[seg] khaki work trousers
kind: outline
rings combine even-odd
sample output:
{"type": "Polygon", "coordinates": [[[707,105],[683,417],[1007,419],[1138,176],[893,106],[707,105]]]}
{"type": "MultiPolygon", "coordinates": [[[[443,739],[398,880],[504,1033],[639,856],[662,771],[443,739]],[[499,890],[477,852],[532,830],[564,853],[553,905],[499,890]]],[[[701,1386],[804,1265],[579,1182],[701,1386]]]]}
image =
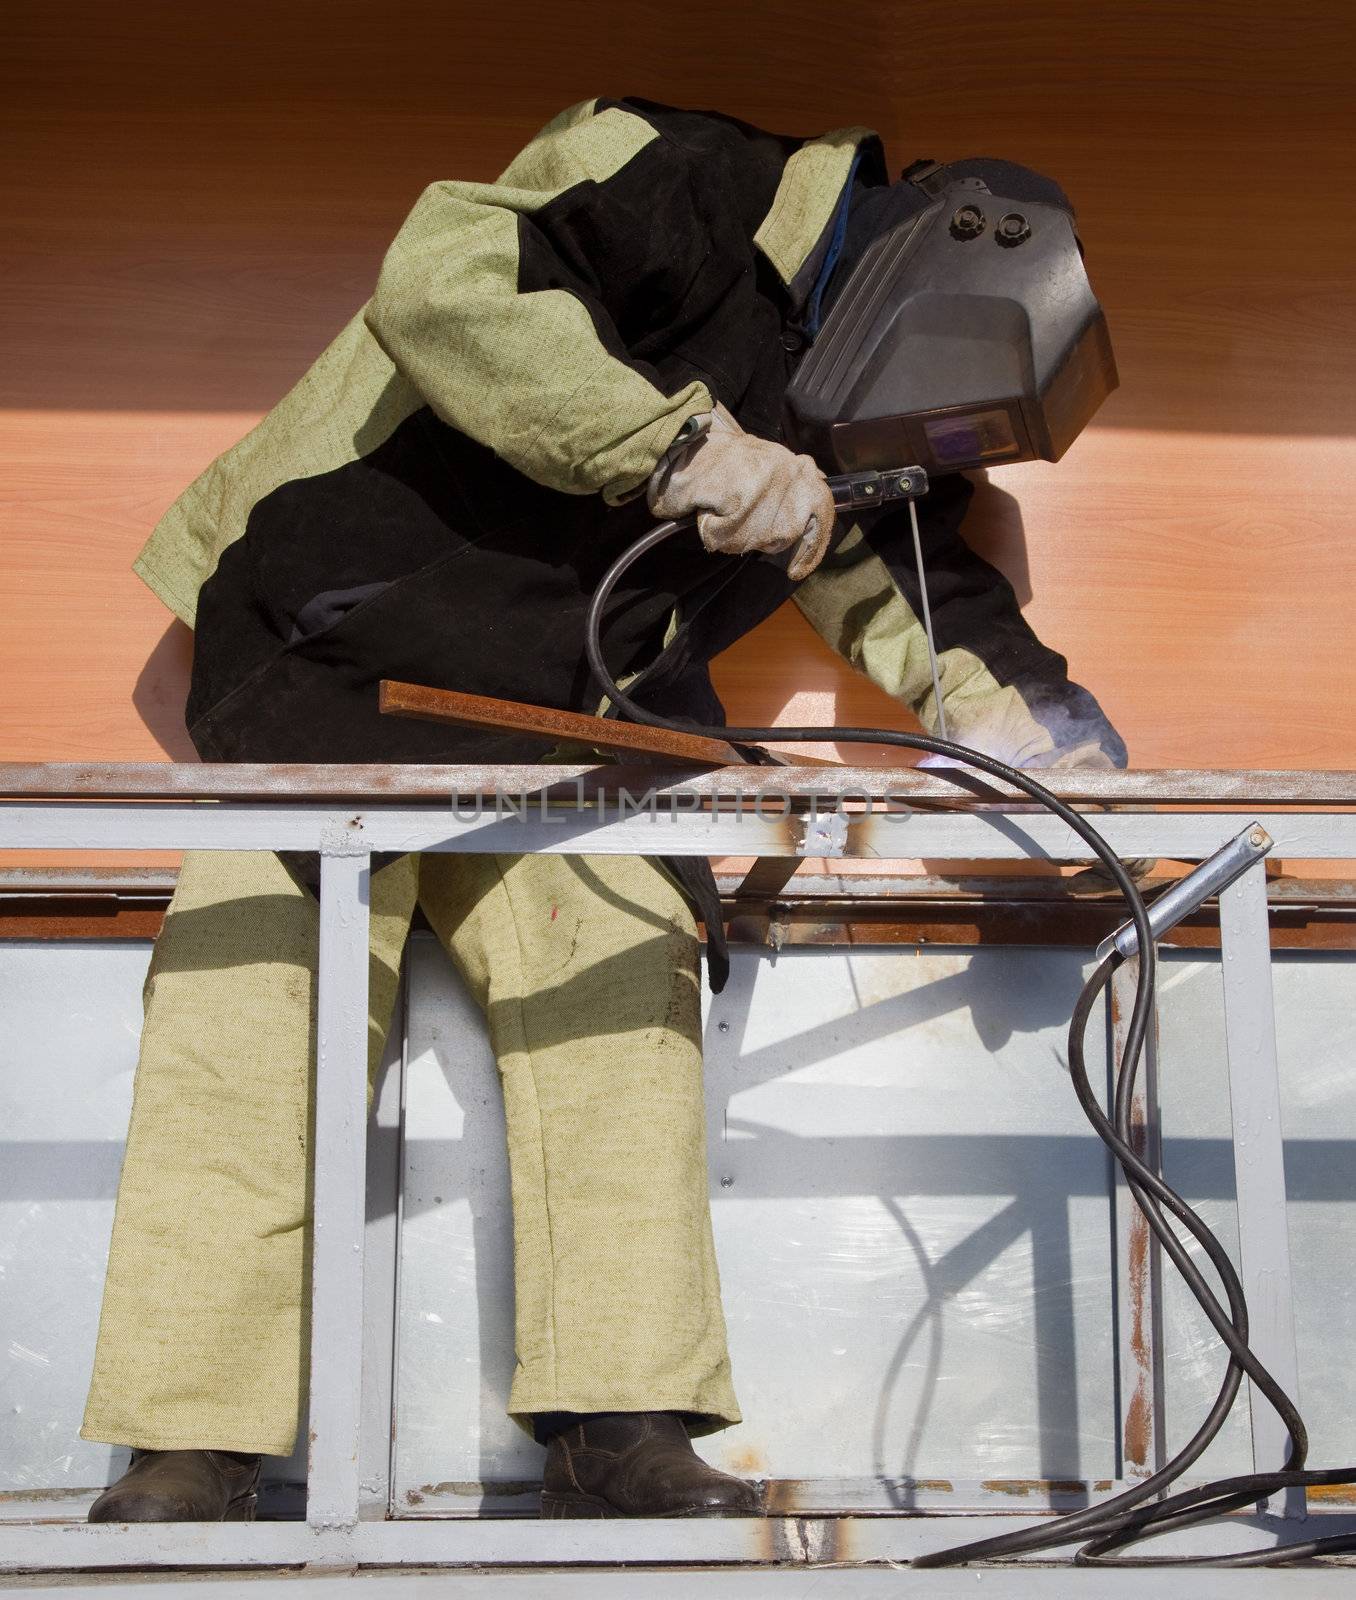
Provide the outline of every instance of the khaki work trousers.
{"type": "MultiPolygon", "coordinates": [[[[372,875],[369,1062],[376,1069],[395,1002],[401,956],[417,901],[484,1011],[505,1095],[514,1225],[517,1364],[508,1409],[528,1427],[533,1412],[668,1409],[700,1414],[715,1428],[737,1420],[710,1224],[701,1075],[698,943],[688,906],[662,871],[640,857],[437,855],[401,858],[372,875]]],[[[294,1444],[309,1347],[309,1172],[318,905],[271,853],[198,852],[187,857],[147,975],[144,1030],[83,1438],[153,1449],[213,1448],[286,1455],[294,1444]]]]}

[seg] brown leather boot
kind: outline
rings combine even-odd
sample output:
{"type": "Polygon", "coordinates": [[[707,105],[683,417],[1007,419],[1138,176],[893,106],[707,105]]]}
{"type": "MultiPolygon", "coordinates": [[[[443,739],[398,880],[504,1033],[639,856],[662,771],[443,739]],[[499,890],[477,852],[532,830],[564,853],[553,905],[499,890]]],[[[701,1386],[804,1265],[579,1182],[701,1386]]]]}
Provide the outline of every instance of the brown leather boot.
{"type": "Polygon", "coordinates": [[[184,1522],[251,1521],[255,1516],[261,1456],[222,1451],[196,1450],[166,1451],[134,1450],[128,1470],[95,1500],[88,1514],[88,1522],[184,1522]]]}
{"type": "Polygon", "coordinates": [[[761,1514],[759,1495],[752,1485],[713,1468],[696,1455],[681,1419],[671,1412],[606,1413],[588,1417],[563,1429],[550,1440],[543,1483],[542,1510],[543,1518],[675,1517],[686,1516],[752,1516],[761,1514]]]}

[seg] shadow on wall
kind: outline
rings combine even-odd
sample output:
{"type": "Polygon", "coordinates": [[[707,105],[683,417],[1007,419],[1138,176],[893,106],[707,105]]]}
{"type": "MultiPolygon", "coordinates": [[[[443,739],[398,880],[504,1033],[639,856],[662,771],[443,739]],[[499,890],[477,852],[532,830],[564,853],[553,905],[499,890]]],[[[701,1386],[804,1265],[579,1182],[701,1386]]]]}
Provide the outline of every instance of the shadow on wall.
{"type": "Polygon", "coordinates": [[[132,705],[169,760],[180,762],[196,762],[199,758],[184,724],[184,709],[190,676],[193,648],[193,634],[184,623],[176,619],[165,631],[149,655],[132,691],[132,705]]]}
{"type": "Polygon", "coordinates": [[[1020,503],[1013,495],[997,487],[985,473],[972,474],[976,491],[966,514],[963,529],[965,541],[975,553],[1002,571],[1014,588],[1019,604],[1024,607],[1032,600],[1032,593],[1026,536],[1020,503]]]}

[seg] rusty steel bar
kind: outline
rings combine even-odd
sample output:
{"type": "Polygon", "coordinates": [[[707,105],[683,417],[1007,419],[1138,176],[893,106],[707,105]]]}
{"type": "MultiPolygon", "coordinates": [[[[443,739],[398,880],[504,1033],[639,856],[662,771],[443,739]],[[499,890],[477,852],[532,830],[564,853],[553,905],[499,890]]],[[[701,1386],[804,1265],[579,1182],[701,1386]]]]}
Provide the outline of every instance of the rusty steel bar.
{"type": "MultiPolygon", "coordinates": [[[[796,857],[760,857],[757,880],[725,874],[716,877],[729,937],[736,943],[768,944],[773,912],[781,944],[810,947],[942,945],[1091,946],[1119,922],[1118,897],[1070,894],[1066,877],[1009,876],[948,879],[916,876],[865,877],[817,874],[786,880],[800,863],[796,857]]],[[[12,869],[0,873],[0,941],[23,940],[154,939],[178,876],[172,870],[117,867],[98,869],[12,869]]],[[[1270,879],[1267,884],[1272,950],[1356,949],[1356,884],[1343,880],[1270,879]]],[[[1175,948],[1218,948],[1218,910],[1210,904],[1166,934],[1162,943],[1175,948]]],[[[1150,897],[1173,880],[1154,877],[1143,885],[1150,897]]]]}
{"type": "Polygon", "coordinates": [[[555,742],[568,741],[623,755],[647,755],[695,766],[722,766],[740,763],[737,751],[726,741],[596,716],[392,680],[382,680],[379,691],[379,709],[381,714],[460,727],[521,734],[555,742]]]}
{"type": "MultiPolygon", "coordinates": [[[[722,902],[728,934],[733,943],[767,945],[774,928],[780,945],[803,947],[888,946],[1090,946],[1116,922],[1115,905],[1076,899],[1023,898],[915,901],[909,897],[862,897],[847,902],[768,896],[722,902]]],[[[169,896],[169,888],[159,893],[0,894],[0,941],[150,940],[159,933],[169,896]]],[[[1272,950],[1351,950],[1356,947],[1356,905],[1293,904],[1275,900],[1270,939],[1272,950]]],[[[1162,942],[1171,948],[1213,950],[1220,946],[1217,917],[1207,909],[1172,930],[1162,942]]]]}
{"type": "MultiPolygon", "coordinates": [[[[1127,1480],[1144,1479],[1166,1462],[1164,1348],[1161,1247],[1129,1189],[1123,1170],[1115,1163],[1113,1201],[1116,1243],[1116,1337],[1119,1378],[1118,1446],[1120,1475],[1127,1480]]],[[[1147,1037],[1131,1105],[1132,1142],[1138,1156],[1159,1176],[1162,1170],[1161,1133],[1158,1091],[1159,1026],[1156,1008],[1151,1030],[1147,1037]]],[[[1118,1071],[1123,1057],[1126,1030],[1138,979],[1139,958],[1133,955],[1113,974],[1110,993],[1113,1059],[1118,1071]]]]}
{"type": "MultiPolygon", "coordinates": [[[[954,876],[908,873],[872,875],[819,872],[797,875],[791,887],[782,887],[787,858],[759,858],[775,863],[776,890],[746,888],[750,874],[716,872],[716,883],[721,896],[732,901],[747,897],[757,900],[771,891],[780,902],[793,905],[832,900],[844,913],[872,905],[901,903],[983,908],[999,902],[1018,903],[1035,902],[1118,915],[1121,901],[1112,890],[1095,897],[1068,891],[1069,878],[1047,872],[1034,876],[1019,872],[998,875],[959,873],[954,876]]],[[[129,900],[164,898],[173,892],[178,876],[174,868],[115,865],[89,867],[0,867],[0,898],[38,901],[47,896],[79,897],[114,896],[129,900]]],[[[1340,878],[1270,877],[1266,884],[1268,904],[1277,910],[1310,911],[1356,908],[1356,880],[1340,878]]],[[[1150,895],[1173,880],[1153,875],[1145,883],[1150,895]]]]}
{"type": "MultiPolygon", "coordinates": [[[[774,767],[724,767],[705,772],[663,765],[595,764],[444,765],[193,763],[74,763],[0,763],[0,797],[80,800],[130,798],[153,800],[338,798],[372,803],[395,798],[433,800],[508,792],[575,798],[582,783],[585,798],[627,790],[665,789],[677,785],[697,796],[831,798],[847,794],[917,804],[969,806],[1011,802],[1031,807],[1030,798],[998,781],[936,768],[811,766],[800,762],[774,767]]],[[[1316,808],[1356,807],[1356,772],[1256,771],[1165,769],[1133,772],[1053,772],[1042,777],[1052,792],[1066,801],[1113,806],[1270,806],[1316,808]]]]}
{"type": "MultiPolygon", "coordinates": [[[[789,904],[830,900],[850,905],[892,902],[982,907],[999,901],[1041,902],[1060,907],[1100,908],[1119,919],[1123,903],[1118,893],[1110,888],[1097,896],[1070,891],[1071,878],[1050,872],[1033,875],[1016,871],[1002,874],[959,873],[954,876],[911,873],[883,874],[800,873],[790,885],[777,891],[779,901],[789,904]]],[[[1338,909],[1356,906],[1356,880],[1336,877],[1269,877],[1266,882],[1268,903],[1279,909],[1338,909]]],[[[733,900],[745,897],[747,874],[720,871],[715,876],[720,895],[733,900]]],[[[1143,882],[1150,896],[1175,880],[1155,872],[1143,882]]],[[[6,875],[0,871],[0,891],[6,886],[6,875]]]]}

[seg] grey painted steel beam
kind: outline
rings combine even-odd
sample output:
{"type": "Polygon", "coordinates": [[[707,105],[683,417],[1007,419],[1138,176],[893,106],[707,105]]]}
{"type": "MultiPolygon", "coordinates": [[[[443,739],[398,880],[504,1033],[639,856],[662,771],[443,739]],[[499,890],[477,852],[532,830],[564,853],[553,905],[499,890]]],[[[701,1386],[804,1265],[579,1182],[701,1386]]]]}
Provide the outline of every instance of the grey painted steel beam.
{"type": "MultiPolygon", "coordinates": [[[[806,1568],[756,1572],[715,1568],[702,1570],[563,1573],[517,1572],[458,1574],[452,1582],[434,1571],[400,1576],[401,1600],[558,1600],[690,1600],[696,1594],[711,1600],[854,1600],[891,1600],[895,1597],[973,1597],[980,1582],[985,1600],[1120,1600],[1145,1594],[1154,1581],[1142,1574],[1122,1571],[987,1569],[982,1573],[935,1571],[910,1575],[907,1571],[806,1568]]],[[[1340,1593],[1351,1582],[1350,1571],[1298,1572],[1205,1571],[1193,1575],[1191,1593],[1205,1600],[1267,1600],[1340,1593]]],[[[236,1583],[247,1583],[248,1600],[298,1600],[296,1579],[232,1574],[215,1581],[203,1575],[183,1582],[128,1583],[115,1589],[121,1600],[212,1600],[217,1592],[234,1594],[236,1583]]],[[[391,1575],[357,1574],[307,1580],[305,1600],[364,1600],[391,1595],[391,1575]]],[[[94,1581],[62,1587],[66,1600],[102,1600],[110,1593],[105,1583],[94,1581]]],[[[49,1600],[51,1590],[24,1587],[14,1591],[16,1600],[49,1600]]]]}
{"type": "Polygon", "coordinates": [[[322,854],[319,944],[315,1117],[309,1462],[306,1516],[315,1529],[350,1527],[358,1521],[363,1313],[363,1252],[365,1217],[370,862],[366,852],[322,854]]]}
{"type": "MultiPolygon", "coordinates": [[[[620,808],[529,808],[526,815],[458,815],[448,806],[380,806],[368,811],[265,803],[0,803],[0,849],[310,849],[342,839],[371,852],[457,851],[518,853],[812,856],[819,857],[1088,860],[1092,851],[1058,818],[1021,812],[822,814],[816,818],[696,810],[697,795],[677,794],[678,809],[634,812],[620,808]]],[[[1111,847],[1123,855],[1203,859],[1229,840],[1244,823],[1255,821],[1273,836],[1275,857],[1356,858],[1356,814],[1172,812],[1099,814],[1095,823],[1111,847]]]]}
{"type": "Polygon", "coordinates": [[[362,1347],[362,1434],[359,1454],[361,1517],[386,1514],[390,1508],[394,1421],[394,1383],[398,1364],[396,1342],[404,1098],[408,1025],[408,966],[403,964],[393,1019],[387,1035],[385,1058],[379,1070],[376,1098],[368,1122],[364,1264],[364,1321],[362,1347]]]}
{"type": "MultiPolygon", "coordinates": [[[[1274,1006],[1264,868],[1259,862],[1220,894],[1221,947],[1241,1278],[1250,1313],[1250,1346],[1293,1401],[1299,1399],[1274,1006]]],[[[1289,1448],[1288,1431],[1264,1397],[1249,1384],[1254,1464],[1258,1472],[1283,1467],[1289,1448]]],[[[1272,1499],[1275,1508],[1294,1518],[1305,1515],[1304,1490],[1294,1489],[1272,1499]]]]}
{"type": "MultiPolygon", "coordinates": [[[[300,1592],[297,1578],[263,1574],[198,1574],[180,1582],[164,1579],[142,1582],[133,1574],[113,1587],[118,1600],[215,1600],[218,1594],[255,1600],[379,1600],[390,1600],[394,1580],[402,1600],[589,1600],[797,1600],[939,1600],[980,1595],[983,1600],[1129,1600],[1159,1585],[1153,1576],[1124,1570],[997,1568],[917,1572],[886,1569],[802,1567],[762,1571],[713,1567],[676,1571],[660,1569],[463,1573],[409,1572],[399,1575],[357,1572],[340,1576],[308,1575],[300,1592]]],[[[1344,1594],[1352,1583],[1350,1569],[1261,1571],[1205,1569],[1191,1574],[1190,1594],[1205,1600],[1272,1600],[1344,1594]]],[[[61,1585],[63,1600],[107,1600],[110,1590],[106,1578],[61,1585]]],[[[51,1600],[52,1589],[23,1584],[11,1590],[0,1581],[0,1590],[19,1600],[51,1600]]]]}
{"type": "MultiPolygon", "coordinates": [[[[526,1518],[362,1521],[350,1527],[315,1527],[299,1522],[239,1524],[44,1524],[4,1526],[0,1546],[0,1571],[179,1567],[183,1568],[304,1566],[342,1568],[368,1565],[551,1566],[627,1564],[901,1562],[963,1542],[1048,1523],[1050,1518],[1020,1515],[718,1518],[560,1522],[526,1518]]],[[[1271,1547],[1277,1542],[1275,1518],[1235,1517],[1209,1527],[1185,1530],[1160,1546],[1165,1552],[1193,1554],[1271,1547]]],[[[1323,1533],[1350,1530],[1353,1517],[1325,1513],[1317,1520],[1323,1533]]],[[[1192,1573],[1191,1593],[1202,1575],[1192,1573]]],[[[1292,1525],[1296,1538],[1309,1532],[1292,1525]]],[[[983,1580],[972,1570],[971,1585],[983,1580]]]]}

